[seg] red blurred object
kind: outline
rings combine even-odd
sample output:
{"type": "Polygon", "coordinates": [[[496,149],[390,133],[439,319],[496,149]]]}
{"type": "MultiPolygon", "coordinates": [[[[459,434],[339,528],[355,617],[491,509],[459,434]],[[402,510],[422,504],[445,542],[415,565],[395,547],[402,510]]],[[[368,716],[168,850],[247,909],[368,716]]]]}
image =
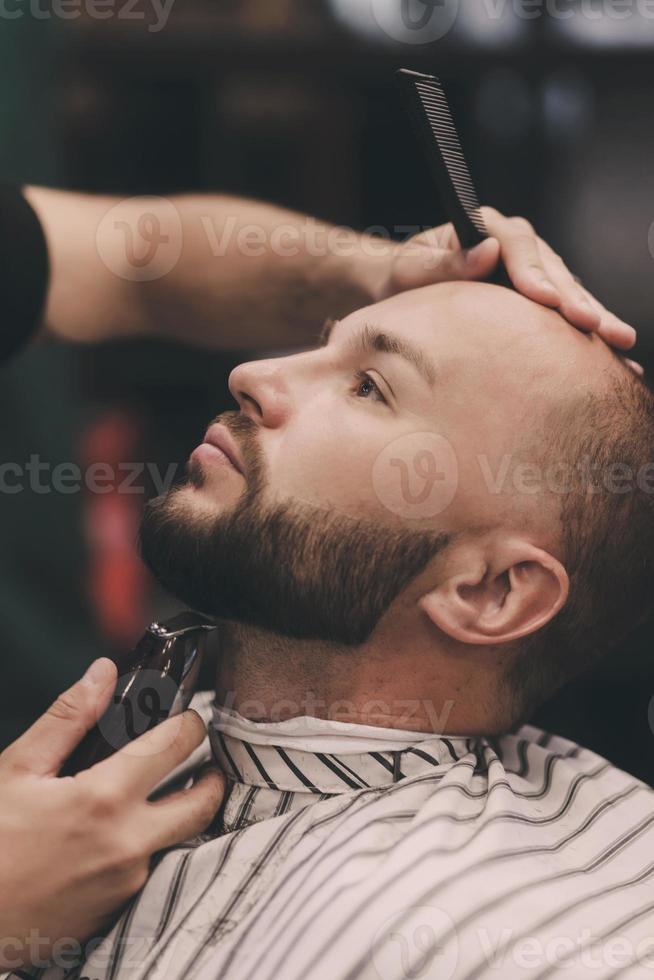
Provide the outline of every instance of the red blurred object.
{"type": "Polygon", "coordinates": [[[86,429],[81,442],[81,460],[86,476],[83,509],[85,533],[89,556],[88,591],[101,631],[111,645],[122,651],[129,646],[140,632],[149,614],[149,577],[138,555],[136,544],[140,517],[144,501],[145,487],[136,480],[127,484],[137,470],[143,432],[142,418],[136,413],[122,408],[109,410],[86,429]]]}

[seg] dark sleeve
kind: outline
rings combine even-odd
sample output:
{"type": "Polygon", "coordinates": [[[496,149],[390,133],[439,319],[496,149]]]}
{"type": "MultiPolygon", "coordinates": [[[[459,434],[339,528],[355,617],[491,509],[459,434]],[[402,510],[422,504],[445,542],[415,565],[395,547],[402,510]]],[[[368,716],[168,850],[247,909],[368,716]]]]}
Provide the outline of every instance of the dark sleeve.
{"type": "Polygon", "coordinates": [[[4,361],[26,344],[39,327],[43,315],[49,279],[49,264],[46,240],[40,221],[18,186],[0,183],[0,362],[4,361]]]}

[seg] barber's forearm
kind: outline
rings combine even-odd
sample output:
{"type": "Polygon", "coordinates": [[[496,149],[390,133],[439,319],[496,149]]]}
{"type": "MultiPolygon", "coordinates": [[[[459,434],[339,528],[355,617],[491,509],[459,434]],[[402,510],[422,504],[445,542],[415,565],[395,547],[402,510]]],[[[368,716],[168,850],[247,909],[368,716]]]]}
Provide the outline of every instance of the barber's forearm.
{"type": "Polygon", "coordinates": [[[448,281],[489,278],[501,258],[515,289],[532,300],[557,309],[578,329],[597,332],[607,343],[626,351],[636,342],[635,331],[607,310],[575,280],[562,261],[522,218],[506,218],[491,208],[482,209],[492,237],[467,253],[461,250],[451,224],[441,226],[400,245],[335,228],[299,214],[258,202],[218,195],[147,198],[118,199],[28,187],[26,195],[42,222],[50,254],[51,280],[45,316],[45,330],[59,339],[90,342],[133,336],[167,337],[205,346],[230,349],[271,349],[312,344],[324,317],[336,317],[402,290],[448,281]]]}
{"type": "Polygon", "coordinates": [[[88,342],[132,336],[161,336],[219,348],[273,348],[311,343],[325,316],[339,316],[372,300],[378,283],[386,274],[390,261],[388,245],[381,242],[363,250],[364,239],[353,233],[346,234],[302,215],[259,202],[217,195],[173,197],[169,202],[137,197],[113,211],[119,199],[28,187],[26,196],[39,215],[48,241],[52,274],[45,317],[46,330],[59,339],[88,342]]]}
{"type": "Polygon", "coordinates": [[[25,187],[24,194],[39,218],[47,241],[50,265],[50,279],[44,317],[44,329],[56,338],[85,342],[108,339],[115,335],[127,335],[136,318],[138,285],[115,274],[101,258],[97,247],[96,234],[103,217],[114,202],[111,197],[82,194],[37,187],[25,187]]]}
{"type": "Polygon", "coordinates": [[[173,199],[182,221],[184,248],[173,271],[154,282],[143,286],[141,292],[147,324],[162,334],[218,347],[239,348],[274,348],[314,342],[326,316],[340,316],[374,300],[370,261],[362,253],[362,237],[354,232],[345,233],[311,218],[261,202],[224,196],[206,197],[192,196],[173,199]]]}

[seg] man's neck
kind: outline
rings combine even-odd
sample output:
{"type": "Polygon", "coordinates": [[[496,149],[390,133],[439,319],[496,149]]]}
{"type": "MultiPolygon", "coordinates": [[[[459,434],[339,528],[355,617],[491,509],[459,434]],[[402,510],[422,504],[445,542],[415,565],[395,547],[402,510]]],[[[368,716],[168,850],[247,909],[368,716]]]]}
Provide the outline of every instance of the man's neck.
{"type": "Polygon", "coordinates": [[[473,734],[481,728],[478,717],[479,700],[471,711],[472,680],[462,690],[460,661],[435,656],[433,647],[426,651],[418,638],[410,651],[383,641],[352,648],[323,642],[291,639],[253,627],[224,622],[221,627],[221,649],[216,682],[216,695],[219,703],[254,721],[278,722],[296,717],[308,716],[361,725],[443,734],[473,734]]]}

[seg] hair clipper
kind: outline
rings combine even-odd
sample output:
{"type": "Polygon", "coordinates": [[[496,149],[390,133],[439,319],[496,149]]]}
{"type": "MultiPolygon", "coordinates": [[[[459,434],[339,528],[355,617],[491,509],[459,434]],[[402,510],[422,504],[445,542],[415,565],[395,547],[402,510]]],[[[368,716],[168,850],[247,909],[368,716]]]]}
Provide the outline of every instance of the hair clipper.
{"type": "Polygon", "coordinates": [[[73,775],[105,759],[164,720],[186,710],[195,691],[207,639],[216,628],[214,623],[195,613],[184,612],[166,621],[152,623],[136,646],[119,667],[119,675],[110,705],[65,763],[60,775],[73,775]]]}

